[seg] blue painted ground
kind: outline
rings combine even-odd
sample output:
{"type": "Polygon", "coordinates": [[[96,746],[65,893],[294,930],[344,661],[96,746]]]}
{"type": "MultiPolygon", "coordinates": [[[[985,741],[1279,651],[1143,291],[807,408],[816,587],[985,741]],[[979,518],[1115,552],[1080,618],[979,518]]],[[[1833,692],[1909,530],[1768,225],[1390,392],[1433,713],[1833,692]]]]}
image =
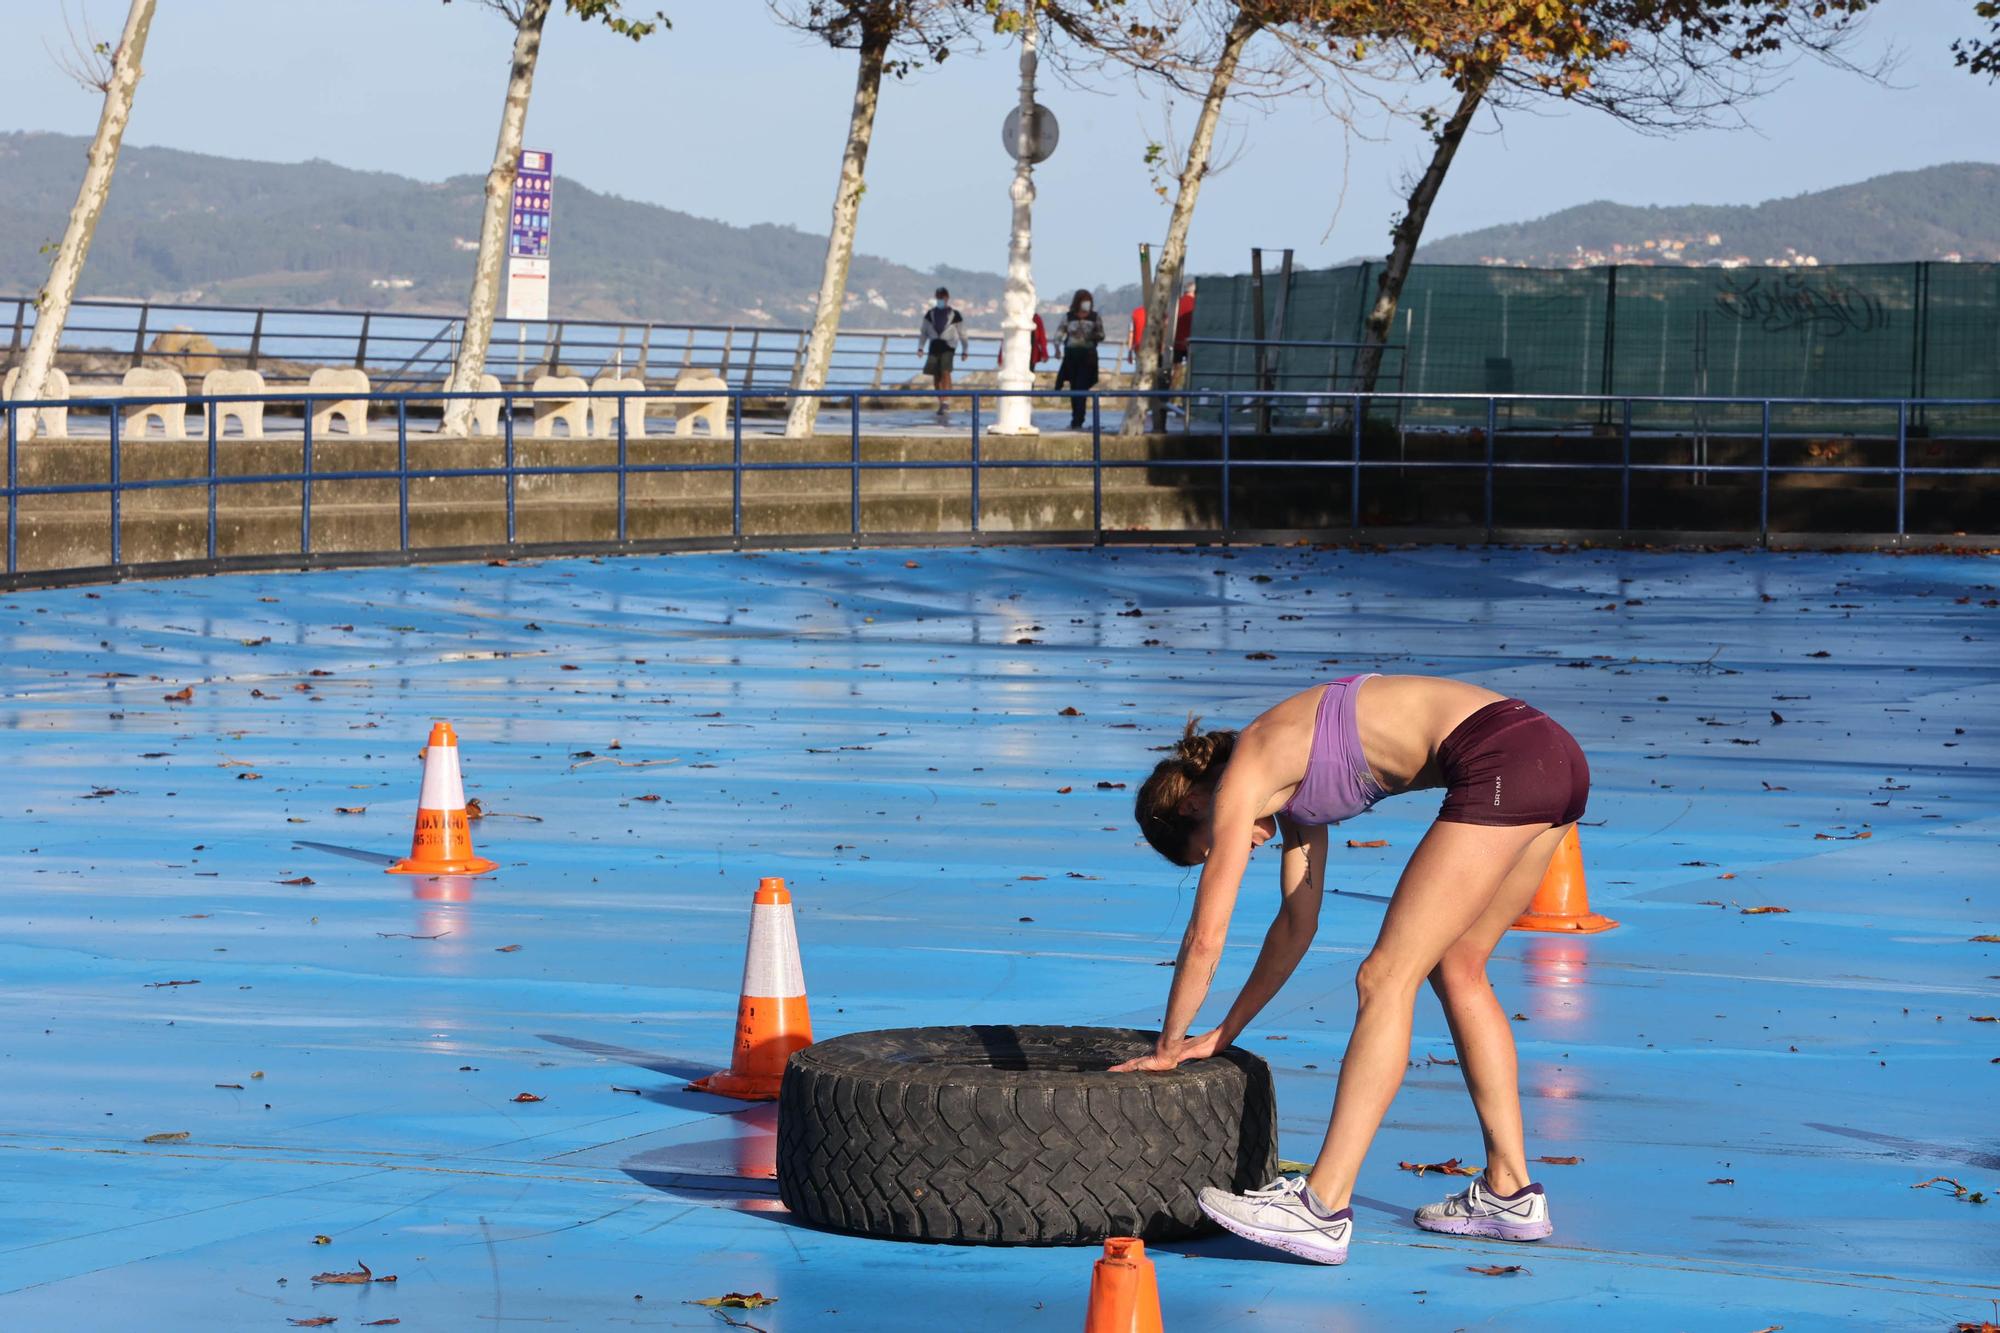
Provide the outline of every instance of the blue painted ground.
{"type": "MultiPolygon", "coordinates": [[[[788,1223],[770,1185],[771,1114],[680,1090],[726,1057],[750,893],[761,874],[792,882],[818,1031],[969,1021],[1155,1023],[1193,883],[1136,844],[1127,790],[1190,709],[1229,723],[1318,678],[1361,668],[1461,674],[1542,704],[1583,739],[1596,779],[1584,840],[1595,904],[1625,924],[1593,938],[1510,937],[1493,970],[1521,1042],[1532,1152],[1584,1160],[1546,1168],[1559,1234],[1536,1248],[1441,1240],[1412,1230],[1406,1211],[1448,1187],[1396,1167],[1479,1152],[1436,1007],[1420,1006],[1413,1068],[1362,1181],[1359,1244],[1344,1270],[1287,1263],[1221,1238],[1157,1254],[1168,1329],[1940,1329],[1993,1317],[2000,1290],[2000,1209],[1911,1185],[1942,1174],[1990,1195],[2000,1183],[2000,1023],[2000,946],[1970,938],[2000,932],[2000,568],[1976,558],[1296,548],[1270,552],[1017,550],[697,556],[221,578],[0,597],[0,886],[0,1328],[25,1330],[275,1328],[320,1315],[413,1328],[723,1327],[686,1299],[759,1289],[780,1303],[745,1319],[771,1330],[1075,1330],[1092,1262],[1089,1252],[930,1248],[824,1235],[788,1223]],[[376,858],[405,851],[431,718],[456,723],[494,874],[458,896],[383,874],[376,858]],[[311,1276],[361,1261],[397,1284],[313,1287],[311,1276]]],[[[1277,1067],[1287,1157],[1317,1145],[1351,1008],[1350,977],[1432,799],[1396,799],[1344,831],[1389,849],[1338,850],[1321,941],[1247,1042],[1277,1067]]],[[[1215,1002],[1248,966],[1274,895],[1259,859],[1215,1002]]]]}

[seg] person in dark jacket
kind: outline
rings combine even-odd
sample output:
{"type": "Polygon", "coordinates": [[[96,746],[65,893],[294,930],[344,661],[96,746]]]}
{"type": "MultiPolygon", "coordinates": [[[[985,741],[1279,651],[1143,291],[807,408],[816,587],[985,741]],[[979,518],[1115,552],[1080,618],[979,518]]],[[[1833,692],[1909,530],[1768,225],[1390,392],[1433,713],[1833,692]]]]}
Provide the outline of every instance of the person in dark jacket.
{"type": "Polygon", "coordinates": [[[1103,319],[1094,309],[1094,301],[1090,290],[1078,289],[1064,319],[1057,327],[1056,337],[1061,350],[1061,360],[1055,384],[1058,390],[1067,387],[1073,391],[1071,430],[1083,428],[1088,403],[1087,391],[1095,386],[1099,378],[1098,346],[1105,338],[1103,319]]]}

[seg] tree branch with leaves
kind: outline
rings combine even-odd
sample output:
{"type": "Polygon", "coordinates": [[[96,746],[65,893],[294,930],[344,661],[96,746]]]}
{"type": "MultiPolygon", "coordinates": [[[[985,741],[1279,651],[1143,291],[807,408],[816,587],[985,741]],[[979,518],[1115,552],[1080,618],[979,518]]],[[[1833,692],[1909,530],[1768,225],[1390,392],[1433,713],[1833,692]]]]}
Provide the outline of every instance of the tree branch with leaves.
{"type": "MultiPolygon", "coordinates": [[[[446,388],[448,393],[468,394],[476,391],[484,369],[497,307],[515,183],[518,173],[534,76],[539,58],[544,27],[554,0],[476,0],[509,20],[515,31],[508,83],[493,162],[487,175],[482,218],[473,279],[462,336],[446,388]]],[[[623,14],[620,0],[563,0],[566,11],[581,20],[599,23],[613,33],[636,42],[671,24],[664,13],[656,10],[651,19],[636,19],[623,14]]],[[[450,398],[445,402],[441,434],[463,436],[471,431],[475,402],[470,398],[450,398]]]]}
{"type": "Polygon", "coordinates": [[[831,215],[827,251],[807,343],[796,374],[785,434],[791,438],[813,434],[820,401],[815,392],[824,388],[844,306],[861,201],[866,189],[866,164],[884,76],[899,78],[926,64],[943,63],[957,43],[969,38],[975,7],[964,0],[772,0],[780,21],[823,40],[829,47],[858,51],[857,77],[831,215]]]}

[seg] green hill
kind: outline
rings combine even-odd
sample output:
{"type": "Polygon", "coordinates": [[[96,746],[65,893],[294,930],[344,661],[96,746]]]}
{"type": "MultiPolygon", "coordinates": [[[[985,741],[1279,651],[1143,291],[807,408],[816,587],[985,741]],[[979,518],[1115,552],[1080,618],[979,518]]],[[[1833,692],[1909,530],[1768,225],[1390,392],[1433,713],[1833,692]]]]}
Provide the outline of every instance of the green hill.
{"type": "Polygon", "coordinates": [[[1605,202],[1578,205],[1529,222],[1492,227],[1439,239],[1420,248],[1419,262],[1567,267],[1611,263],[1709,264],[1736,261],[1754,264],[1895,262],[1922,260],[2000,261],[2000,164],[1954,163],[1880,176],[1858,183],[1749,206],[1634,207],[1605,202]]]}
{"type": "MultiPolygon", "coordinates": [[[[483,178],[468,176],[430,183],[318,161],[290,164],[243,161],[162,148],[126,147],[85,271],[81,294],[237,304],[450,311],[462,307],[470,280],[483,195],[483,178]]],[[[553,313],[560,317],[796,325],[807,321],[820,276],[826,240],[794,228],[768,225],[740,227],[591,190],[571,179],[557,180],[553,313]]],[[[80,177],[87,143],[79,137],[39,133],[0,133],[0,291],[32,293],[47,279],[45,245],[59,238],[80,177]]],[[[941,268],[927,272],[857,254],[851,267],[847,323],[856,327],[900,327],[913,320],[942,280],[970,315],[996,313],[1004,281],[1000,275],[941,268]]]]}

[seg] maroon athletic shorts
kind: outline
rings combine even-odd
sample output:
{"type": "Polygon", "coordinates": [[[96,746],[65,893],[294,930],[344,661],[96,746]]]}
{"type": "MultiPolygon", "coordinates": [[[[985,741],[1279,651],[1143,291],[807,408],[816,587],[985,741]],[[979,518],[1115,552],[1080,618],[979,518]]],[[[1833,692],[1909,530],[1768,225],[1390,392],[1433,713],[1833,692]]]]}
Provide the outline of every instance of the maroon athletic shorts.
{"type": "Polygon", "coordinates": [[[1578,744],[1565,729],[1541,711],[1518,699],[1505,699],[1480,708],[1452,731],[1439,748],[1438,759],[1447,794],[1437,817],[1440,821],[1482,825],[1569,824],[1584,814],[1589,786],[1589,766],[1578,744]]]}

